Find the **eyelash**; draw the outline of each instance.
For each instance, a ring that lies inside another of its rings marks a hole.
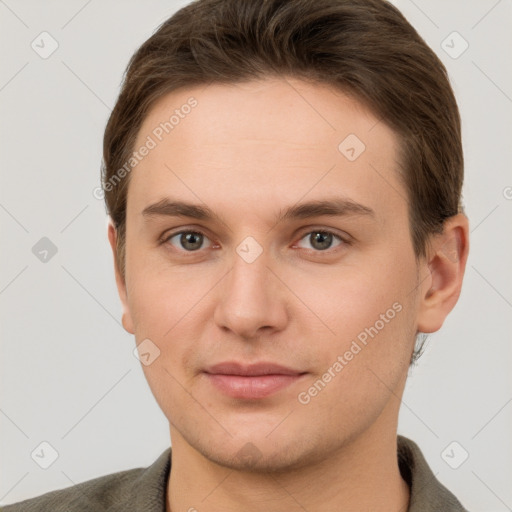
[[[348,237],[344,237],[334,232],[324,228],[310,229],[311,230],[303,232],[298,240],[298,242],[302,241],[307,235],[311,235],[313,233],[320,233],[330,235],[339,240],[341,244],[325,250],[305,249],[304,250],[318,254],[323,254],[332,255],[333,252],[336,252],[336,249],[343,245],[351,245],[351,241]],[[159,242],[161,245],[168,243],[170,239],[178,235],[189,233],[201,235],[209,240],[209,236],[199,229],[187,229],[163,235]],[[202,250],[190,251],[175,249],[179,252],[192,255],[199,253]]]

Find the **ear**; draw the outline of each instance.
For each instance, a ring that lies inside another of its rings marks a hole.
[[[442,235],[433,235],[421,276],[427,273],[428,277],[422,281],[420,289],[418,321],[417,330],[424,333],[431,333],[440,329],[445,319],[455,305],[460,295],[469,249],[469,229],[467,217],[463,214],[458,214],[446,220]]]
[[[117,240],[118,234],[111,218],[109,216],[108,227],[108,237],[113,253],[116,284],[123,309],[122,320],[122,325],[127,332],[134,334],[133,320],[131,315],[127,298],[126,282],[119,269],[117,253]]]

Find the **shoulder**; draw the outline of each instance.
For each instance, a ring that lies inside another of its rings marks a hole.
[[[408,512],[434,511],[441,510],[445,512],[468,512],[461,503],[436,477],[429,466],[419,446],[412,440],[398,434],[397,438],[398,458],[399,468],[402,476],[410,488],[410,504]]]
[[[149,494],[151,501],[165,500],[165,485],[170,467],[170,447],[150,466],[146,468],[140,467],[110,474],[89,480],[64,489],[56,490],[19,502],[1,507],[1,512],[40,512],[44,511],[61,512],[94,512],[122,510],[138,510],[137,504],[144,494]]]
[[[143,467],[111,474],[89,480],[64,489],[51,491],[39,496],[10,505],[2,507],[2,512],[27,512],[49,510],[56,511],[96,511],[105,509],[123,498],[134,482],[141,474]]]

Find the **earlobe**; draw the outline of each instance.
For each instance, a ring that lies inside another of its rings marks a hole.
[[[113,254],[115,277],[119,296],[123,307],[122,320],[122,324],[125,330],[131,334],[135,334],[133,323],[127,298],[126,280],[121,274],[118,263],[117,246],[117,238],[118,234],[111,218],[109,216],[108,226],[107,226],[109,242],[111,246]]]
[[[432,237],[425,267],[430,279],[425,279],[423,287],[420,287],[420,299],[417,332],[431,333],[440,329],[446,318],[455,305],[460,295],[469,248],[469,230],[467,217],[462,214],[458,214],[445,221],[443,233]]]
[[[125,307],[123,306],[124,312],[123,310],[122,319],[122,324],[124,329],[129,333],[134,335],[135,333],[133,325],[131,318],[131,315],[127,312]]]

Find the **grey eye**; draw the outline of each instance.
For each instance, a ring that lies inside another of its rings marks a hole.
[[[304,237],[300,240],[306,240],[310,243],[310,247],[301,247],[309,249],[311,248],[318,251],[323,251],[328,249],[332,247],[333,241],[334,239],[338,239],[341,242],[336,245],[339,245],[342,241],[340,237],[330,232],[320,230],[316,230],[309,233]]]
[[[166,240],[172,245],[180,249],[184,249],[189,252],[196,251],[203,248],[203,244],[208,238],[201,233],[193,231],[182,231],[171,236]],[[177,243],[173,243],[173,239],[177,239]]]

